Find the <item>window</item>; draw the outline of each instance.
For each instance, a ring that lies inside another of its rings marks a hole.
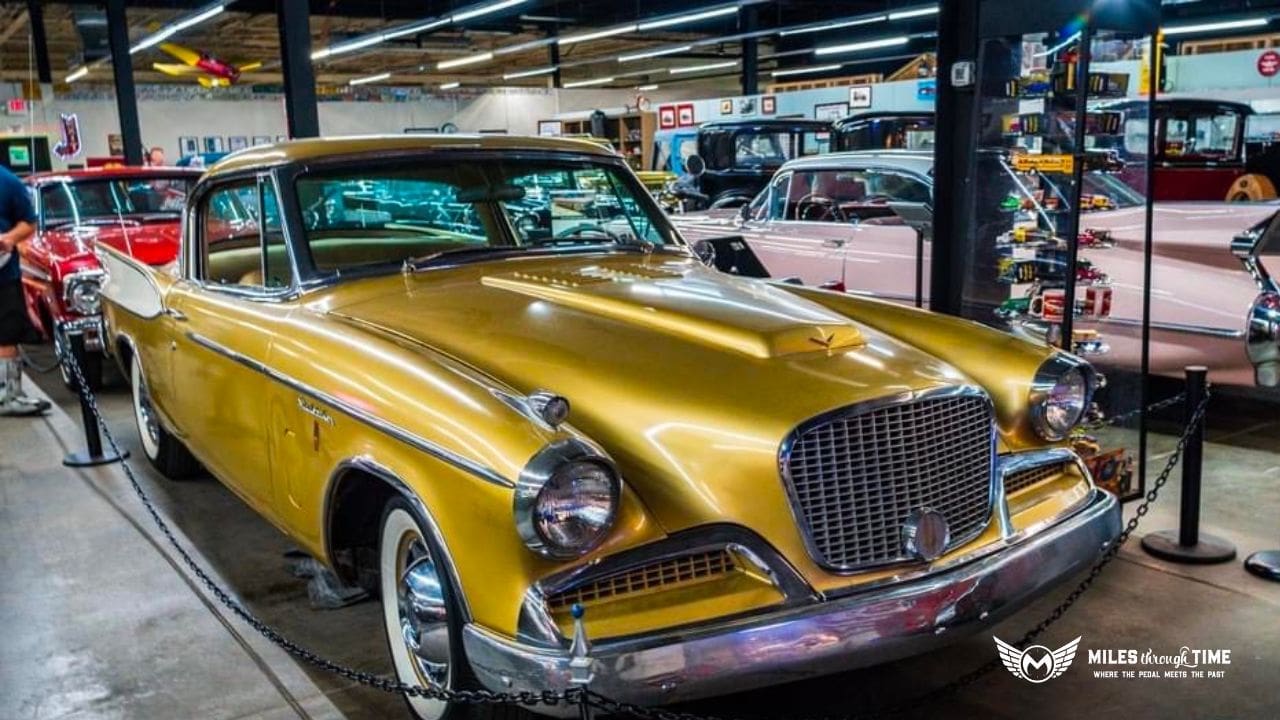
[[[1167,118],[1164,122],[1163,154],[1171,158],[1192,156],[1199,157],[1224,157],[1236,154],[1236,131],[1239,121],[1239,114],[1226,112],[1222,113],[1205,113]]]
[[[257,180],[246,180],[218,187],[206,196],[201,206],[200,222],[203,251],[200,277],[209,283],[220,286],[259,289],[275,289],[292,287],[293,275],[280,223],[280,215],[272,182],[264,179],[260,184]]]
[[[885,169],[867,168],[863,169],[824,169],[795,172],[789,191],[785,212],[785,219],[812,222],[845,222],[895,216],[888,202],[931,202],[931,191],[928,184],[906,173]]]
[[[44,185],[40,190],[41,215],[45,226],[115,223],[125,220],[141,221],[147,217],[179,215],[184,207],[191,180],[190,176],[149,177],[67,181]]]
[[[492,157],[464,162],[436,160],[366,162],[362,167],[304,174],[296,182],[306,249],[317,270],[330,272],[406,263],[447,252],[462,251],[479,254],[489,250],[513,251],[534,247],[595,247],[643,241],[661,245],[672,241],[664,219],[632,177],[611,164],[593,164],[579,160],[504,160]]]
[[[772,219],[784,219],[786,212],[788,194],[792,173],[784,173],[774,180],[770,189],[768,216]]]

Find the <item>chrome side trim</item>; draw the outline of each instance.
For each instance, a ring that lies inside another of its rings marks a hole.
[[[230,359],[331,407],[354,419],[386,434],[437,459],[448,463],[481,479],[506,488],[514,488],[515,484],[493,469],[467,458],[396,425],[376,417],[341,400],[265,365],[197,333],[187,332],[186,337],[196,344]]]
[[[1240,339],[1244,337],[1244,331],[1178,323],[1153,321],[1149,324],[1152,330],[1190,334],[1229,339]],[[1106,317],[1094,321],[1103,324],[1117,325],[1124,327],[1141,327],[1141,320],[1124,318]]]
[[[912,403],[921,400],[963,396],[984,398],[992,420],[989,436],[990,473],[989,510],[996,513],[997,494],[1001,500],[1004,492],[997,489],[995,466],[997,447],[997,430],[994,420],[994,407],[989,395],[980,387],[972,385],[958,385],[905,392],[871,399],[827,412],[806,420],[790,432],[779,447],[778,465],[793,520],[811,558],[828,572],[837,575],[852,575],[879,567],[909,564],[916,561],[894,561],[850,568],[842,568],[829,565],[806,528],[807,522],[803,515],[790,473],[790,459],[793,448],[801,436],[809,429],[832,421],[840,417],[862,414],[890,406]],[[958,547],[981,535],[991,521],[988,515],[988,522],[969,534],[951,539],[948,549]]]
[[[340,478],[347,471],[356,470],[375,476],[391,486],[413,505],[427,525],[426,530],[444,554],[445,568],[456,592],[461,617],[464,622],[471,622],[472,616],[465,592],[456,572],[450,551],[434,517],[421,499],[397,473],[367,456],[359,456],[341,461],[331,473],[326,490],[323,508],[325,521],[322,540],[327,562],[332,566],[332,550],[330,534],[333,496]]]

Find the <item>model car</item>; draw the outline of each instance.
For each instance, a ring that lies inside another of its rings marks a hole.
[[[99,293],[104,275],[94,247],[101,245],[114,247],[149,266],[170,264],[178,254],[181,215],[188,189],[201,173],[173,168],[112,167],[33,175],[27,178],[38,220],[35,234],[20,246],[24,289],[28,305],[41,333],[61,348],[75,351],[91,385],[100,383],[103,350]],[[64,367],[64,379],[71,382]]]
[[[404,135],[379,138],[309,140],[242,151],[214,166],[192,191],[180,268],[169,274],[108,248],[107,327],[131,381],[143,451],[162,473],[181,477],[201,464],[348,583],[366,582],[381,595],[390,651],[400,681],[457,689],[556,690],[570,685],[575,661],[589,661],[593,690],[621,700],[657,705],[793,680],[923,652],[995,622],[1094,562],[1118,536],[1120,515],[1115,497],[1098,489],[1065,440],[1089,408],[1097,376],[1087,361],[968,322],[869,299],[722,274],[701,264],[617,154],[587,143],[551,138]],[[439,227],[419,213],[352,219],[341,212],[351,195],[373,192],[466,204],[476,231]],[[408,703],[420,717],[440,718],[451,706],[415,696]],[[577,212],[584,192],[619,210],[607,218]],[[236,226],[224,218],[227,206],[247,206],[260,221]],[[578,606],[589,655],[570,652]]]
[[[916,233],[899,219],[889,203],[931,203],[933,155],[907,151],[833,153],[789,162],[754,200],[739,213],[724,211],[674,216],[682,235],[691,240],[741,234],[770,275],[819,286],[839,280],[849,291],[907,303],[915,301]],[[1186,364],[1210,366],[1215,383],[1248,386],[1274,384],[1246,354],[1246,315],[1268,300],[1252,273],[1255,268],[1231,257],[1232,237],[1277,212],[1276,204],[1156,202],[1154,209],[1154,234],[1151,366],[1155,373],[1180,377]],[[1097,362],[1124,368],[1140,367],[1143,270],[1142,203],[1115,174],[1084,174],[1090,195],[1110,197],[1117,208],[1081,214],[1081,225],[1096,242],[1081,243],[1081,279],[1106,280],[1114,286],[1109,317],[1090,320],[1090,327],[1102,331],[1110,351]],[[1065,262],[997,254],[993,246],[992,256],[975,260],[990,263],[992,277],[1014,284],[1062,278]],[[923,274],[927,301],[930,243],[924,243]],[[993,182],[1012,181],[1012,174],[996,175]]]

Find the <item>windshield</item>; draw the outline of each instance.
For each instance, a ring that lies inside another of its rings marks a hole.
[[[455,251],[518,250],[540,248],[598,248],[605,246],[667,245],[675,242],[666,223],[630,173],[616,166],[573,160],[492,160],[462,162],[374,163],[360,169],[306,174],[296,184],[306,242],[317,270],[328,271],[417,260]]]
[[[734,136],[734,148],[735,164],[739,166],[764,165],[777,166],[794,157],[824,153],[829,150],[831,133],[827,131],[815,132],[795,132],[789,131],[763,132],[741,131]]]
[[[41,215],[46,225],[69,223],[76,224],[101,219],[117,219],[123,216],[154,215],[180,215],[192,180],[191,176],[149,177],[144,178],[120,178],[114,179],[69,181],[43,185],[40,190]]]

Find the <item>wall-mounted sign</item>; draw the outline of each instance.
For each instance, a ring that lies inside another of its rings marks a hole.
[[[677,112],[677,127],[683,127],[692,126],[696,124],[694,104],[690,103],[682,103],[676,106]]]
[[[762,114],[771,115],[776,113],[776,97],[771,95],[766,95],[761,98],[761,110]]]
[[[11,168],[28,168],[31,164],[30,150],[27,146],[18,144],[10,144],[8,147],[8,163]]]
[[[1280,53],[1274,50],[1267,50],[1259,55],[1256,63],[1257,71],[1261,76],[1270,78],[1276,75],[1280,70]]]
[[[849,89],[849,108],[856,109],[870,108],[872,105],[872,86],[868,85],[863,85],[859,86],[851,86]]]
[[[60,113],[60,139],[53,149],[54,154],[64,161],[71,159],[79,155],[82,149],[78,120],[78,116],[74,114]]]
[[[842,102],[836,102],[832,103],[818,104],[814,106],[814,119],[832,121],[842,118],[848,114],[849,108],[848,103]]]
[[[7,100],[6,109],[8,115],[27,115],[29,108],[27,101],[21,97],[14,97]]]
[[[664,105],[659,107],[658,114],[659,125],[660,129],[671,129],[676,127],[676,108],[672,105]]]
[[[563,126],[561,121],[547,120],[549,121],[539,121],[538,126],[538,135],[543,136],[558,137],[562,135],[563,131]]]
[[[721,115],[731,115],[733,112],[733,103],[731,99],[723,99],[720,101],[719,110]]]
[[[933,102],[936,97],[936,79],[930,78],[917,81],[917,90],[916,94],[918,100]]]

